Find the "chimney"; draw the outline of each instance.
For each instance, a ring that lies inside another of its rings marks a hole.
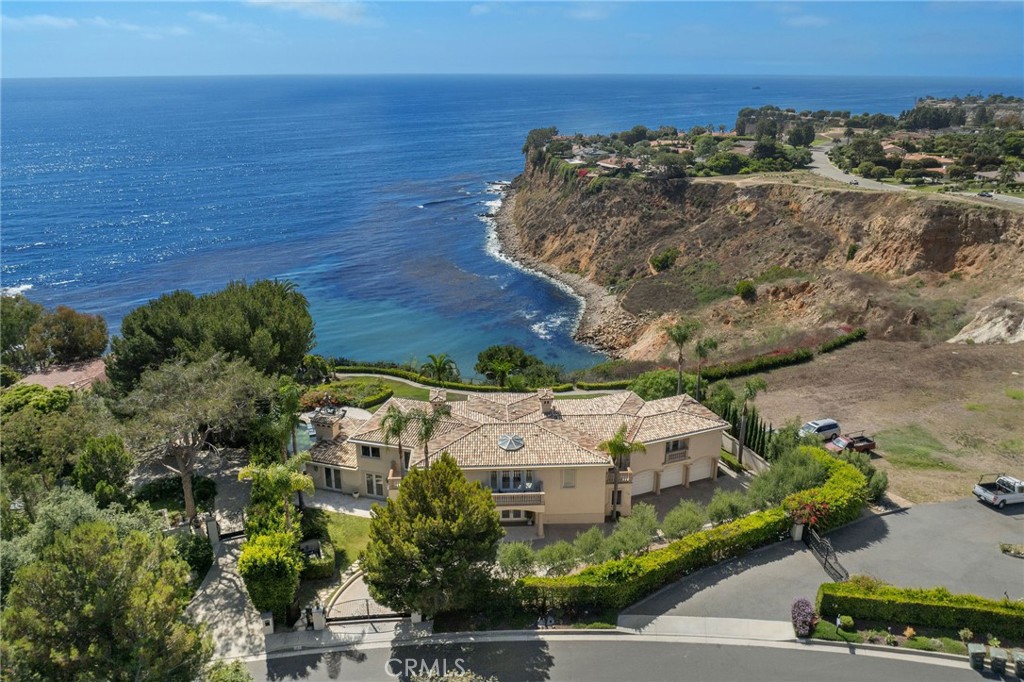
[[[442,388],[431,388],[429,394],[429,401],[433,412],[436,412],[447,405],[447,397],[446,390]]]
[[[541,406],[541,410],[545,415],[553,413],[553,390],[549,388],[542,388],[537,390],[537,398],[539,399]]]

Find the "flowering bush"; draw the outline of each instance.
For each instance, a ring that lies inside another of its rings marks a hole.
[[[786,510],[795,523],[806,525],[810,527],[825,523],[829,512],[829,504],[818,497],[812,489],[792,494],[786,501]]]
[[[810,601],[805,598],[798,598],[793,603],[791,613],[794,630],[798,637],[809,637],[817,619],[814,609]]]

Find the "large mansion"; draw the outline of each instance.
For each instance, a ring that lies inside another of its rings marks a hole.
[[[627,390],[596,398],[555,400],[549,388],[532,393],[470,394],[467,400],[448,400],[444,389],[433,389],[428,402],[391,398],[368,421],[356,420],[341,411],[320,410],[312,419],[318,440],[311,450],[312,460],[307,467],[317,487],[383,499],[396,496],[403,475],[411,467],[424,467],[424,450],[417,440],[418,423],[412,422],[400,439],[386,439],[381,421],[391,405],[403,411],[447,409],[426,448],[430,458],[446,452],[455,458],[469,480],[478,481],[492,492],[503,522],[533,524],[541,536],[545,524],[589,524],[603,522],[611,513],[615,474],[611,458],[597,446],[610,438],[625,424],[627,441],[644,443],[645,451],[631,454],[619,474],[617,510],[627,516],[634,497],[716,476],[722,433],[729,424],[687,395],[647,401]]]

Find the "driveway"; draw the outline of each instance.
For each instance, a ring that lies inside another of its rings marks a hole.
[[[965,592],[998,599],[1007,594],[1013,599],[1024,598],[1024,560],[1001,554],[998,543],[1024,543],[1024,507],[995,510],[972,499],[939,504],[921,505],[894,514],[869,517],[829,534],[840,561],[853,574],[868,574],[899,586],[929,587],[944,586],[956,593]],[[695,573],[625,610],[624,614],[641,615],[740,618],[787,621],[792,600],[800,596],[814,599],[818,586],[829,579],[813,555],[802,543],[783,542],[760,550],[739,559]]]

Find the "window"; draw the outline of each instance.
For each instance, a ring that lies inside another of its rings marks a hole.
[[[366,494],[370,496],[384,497],[384,479],[382,475],[378,474],[371,474],[365,474]]]
[[[361,445],[361,454],[363,457],[378,458],[378,460],[381,456],[380,448],[376,446]]]
[[[562,469],[562,488],[576,488],[576,469]]]
[[[521,490],[533,488],[534,480],[534,470],[502,470],[502,471],[490,471],[490,486],[492,490]]]
[[[665,462],[666,464],[680,461],[688,458],[688,440],[684,439],[677,439],[666,442],[666,449]]]
[[[329,488],[338,490],[342,489],[342,474],[341,470],[325,467],[325,485]]]
[[[411,458],[411,450],[403,450],[404,467],[406,471],[409,469]]]
[[[501,515],[501,520],[520,520],[523,518],[523,514],[522,510],[502,510]]]
[[[613,498],[613,503],[617,506],[622,505],[622,496],[623,492],[620,488],[620,490],[614,491]]]

